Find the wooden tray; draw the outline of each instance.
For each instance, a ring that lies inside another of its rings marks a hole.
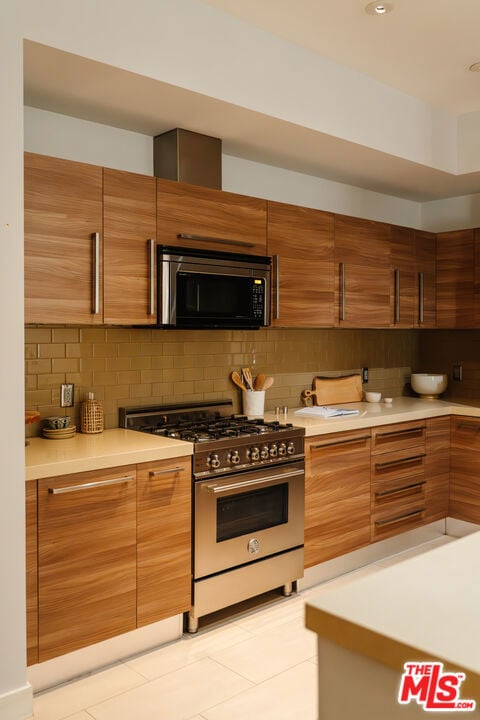
[[[312,384],[312,390],[306,390],[302,391],[302,398],[306,405],[307,401],[310,397],[315,405],[325,405],[342,403],[357,402],[362,401],[362,383],[360,374],[353,374],[351,375],[331,378],[321,377],[314,377]]]

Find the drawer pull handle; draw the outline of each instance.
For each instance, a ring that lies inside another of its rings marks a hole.
[[[95,488],[121,484],[125,484],[135,479],[133,476],[124,476],[118,478],[75,485],[58,488],[49,488],[48,491],[51,494],[61,494],[75,492]]]
[[[395,524],[407,519],[410,519],[418,515],[420,515],[425,511],[425,507],[418,509],[389,519],[383,520],[379,520],[375,521],[375,527],[383,527]]]
[[[413,463],[420,461],[425,457],[425,453],[403,459],[388,461],[381,463],[375,463],[375,469],[379,468],[383,468],[403,465]]]
[[[180,466],[176,466],[176,467],[160,470],[154,471],[150,471],[149,475],[152,477],[156,477],[172,473],[176,473],[181,472],[184,468]]]
[[[375,497],[380,498],[402,493],[406,491],[416,489],[416,488],[421,489],[423,485],[425,485],[427,481],[421,481],[419,482],[403,486],[399,488],[382,491],[375,492]]]
[[[419,426],[414,428],[387,432],[381,433],[377,433],[377,439],[398,436],[403,436],[408,434],[419,433],[423,434],[424,430],[424,426]]]
[[[337,440],[320,444],[310,446],[312,450],[338,445],[356,443],[366,440],[370,439],[370,435],[363,435],[358,437],[349,439],[341,440]]]
[[[255,244],[250,242],[230,239],[196,235],[194,234],[179,233],[177,236],[178,239],[183,239],[197,241],[201,241],[210,242],[223,245],[231,245],[243,247],[251,248],[255,247]]]
[[[454,431],[458,430],[462,430],[471,432],[475,433],[480,432],[480,423],[457,422],[454,427]]]

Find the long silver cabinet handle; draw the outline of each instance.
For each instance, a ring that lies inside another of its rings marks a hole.
[[[59,488],[49,488],[48,491],[51,494],[61,494],[81,491],[89,489],[121,484],[125,484],[135,479],[133,476],[124,476],[118,478],[107,480],[81,484]]]
[[[399,466],[417,462],[421,460],[425,457],[425,453],[412,456],[407,458],[388,461],[381,463],[375,463],[375,468],[382,468]]]
[[[229,492],[234,489],[244,488],[266,484],[273,480],[281,480],[293,477],[304,475],[304,469],[282,473],[283,474],[277,475],[265,476],[259,479],[253,480],[248,480],[241,482],[224,485],[210,485],[204,486],[205,489],[214,494],[225,492]]]
[[[406,519],[410,519],[417,515],[421,515],[425,511],[426,507],[423,507],[418,509],[395,517],[390,519],[385,520],[381,520],[375,521],[375,526],[380,527],[391,525],[398,523]]]
[[[419,296],[418,317],[418,321],[420,325],[424,323],[424,273],[419,271],[418,275],[419,289]]]
[[[237,240],[225,238],[219,238],[206,236],[202,236],[193,234],[180,233],[176,235],[178,239],[182,239],[196,241],[203,241],[210,242],[218,244],[227,245],[231,245],[251,248],[255,247],[255,244],[244,241]]]
[[[274,255],[273,258],[274,271],[275,281],[275,306],[274,319],[280,319],[280,275],[279,277],[280,270],[280,259],[278,255]]]
[[[148,472],[151,477],[157,477],[163,475],[180,472],[184,470],[184,468],[180,466],[176,466],[178,467],[169,468],[162,470],[152,471]]]
[[[92,282],[93,286],[92,299],[92,314],[99,314],[100,279],[100,234],[97,232],[92,234],[93,248],[93,273]]]
[[[395,298],[394,303],[394,323],[397,324],[400,322],[400,270],[395,268],[394,273],[394,294]]]
[[[363,435],[358,437],[349,439],[341,440],[337,440],[320,444],[314,445],[311,446],[311,449],[319,449],[332,446],[339,445],[350,444],[359,442],[370,439],[370,435]]]
[[[149,295],[149,315],[155,315],[155,272],[156,268],[155,257],[155,239],[150,239],[146,242],[148,243],[149,257],[149,278],[150,282]]]
[[[346,295],[345,291],[346,287],[346,274],[345,263],[341,262],[339,265],[340,279],[340,315],[339,317],[340,321],[345,321],[346,315]]]
[[[402,430],[398,430],[387,432],[381,433],[377,433],[376,438],[385,438],[389,437],[391,438],[395,436],[403,436],[414,433],[419,433],[417,432],[423,433],[424,429],[424,426],[420,426],[412,428]]]
[[[382,491],[375,492],[375,497],[379,498],[386,497],[401,493],[410,490],[417,489],[421,489],[423,485],[426,485],[426,481],[421,481],[419,482],[403,486],[399,488]]]

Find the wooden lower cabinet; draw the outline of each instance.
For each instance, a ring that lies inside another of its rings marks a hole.
[[[450,432],[451,422],[450,417],[431,418],[426,421],[426,456],[425,460],[426,502],[425,522],[431,522],[445,518],[448,514],[450,474]]]
[[[64,654],[134,629],[136,625],[136,466],[124,466],[118,468],[43,479],[38,481],[38,594],[39,598],[38,657],[39,662]]]
[[[137,625],[142,626],[189,610],[191,603],[191,461],[189,457],[137,465]]]
[[[450,494],[449,511],[450,517],[469,522],[480,523],[480,418],[466,417],[452,417],[451,438]]]
[[[37,563],[37,481],[28,481],[25,489],[26,509],[26,615],[27,637],[27,665],[38,663],[38,602],[37,579],[38,570]]]
[[[305,538],[305,566],[309,567],[367,545],[370,540],[370,429],[366,430],[337,433],[307,438],[305,444],[306,470]]]

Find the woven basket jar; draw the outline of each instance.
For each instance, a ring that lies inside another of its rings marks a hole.
[[[104,417],[103,406],[99,401],[94,399],[94,393],[88,393],[88,399],[83,402],[81,408],[81,432],[89,434],[100,433],[104,431]]]

